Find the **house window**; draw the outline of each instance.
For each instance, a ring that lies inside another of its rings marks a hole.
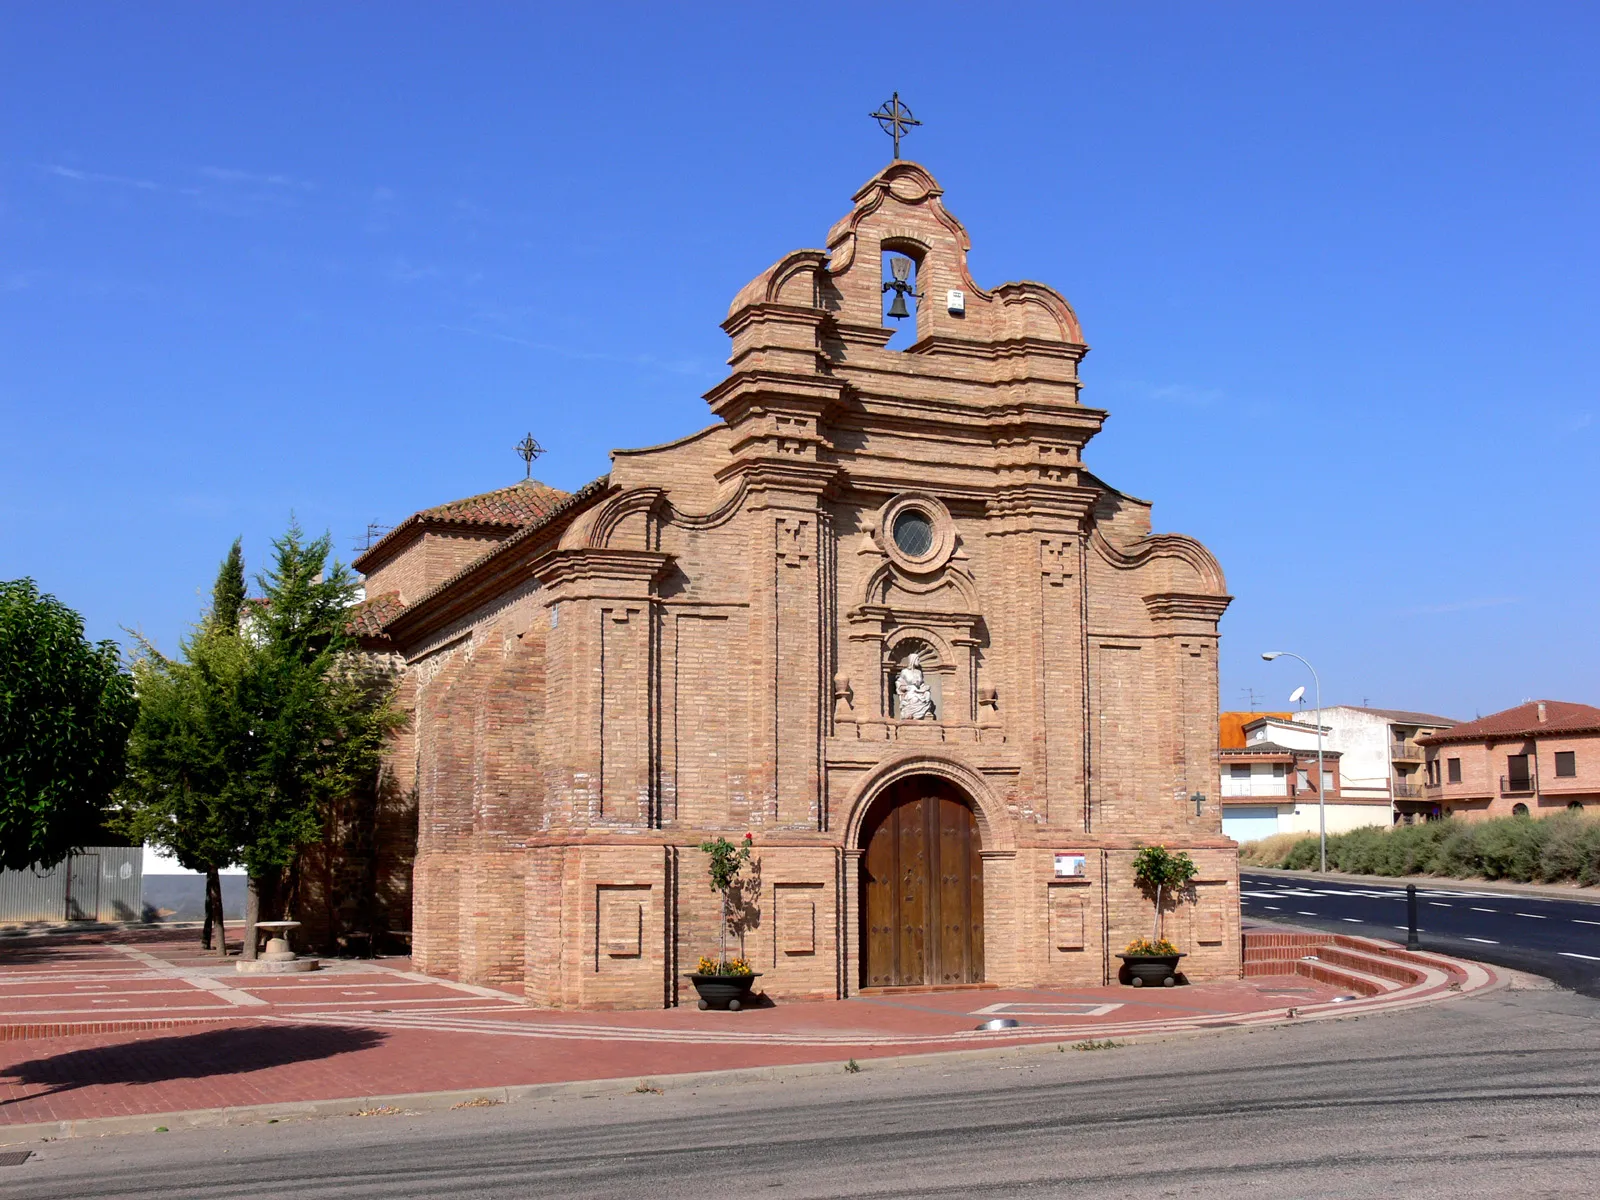
[[[1234,764],[1230,766],[1230,774],[1233,779],[1248,779],[1251,774],[1251,767],[1247,764]]]
[[[1437,785],[1439,781],[1439,771],[1437,759],[1428,759],[1425,765],[1426,781],[1429,786]]]
[[[1458,756],[1446,759],[1447,777],[1449,783],[1458,783],[1462,782],[1461,760]]]
[[[1555,773],[1557,777],[1576,777],[1575,751],[1557,751],[1555,755]]]
[[[1299,769],[1296,774],[1297,776],[1297,789],[1300,791],[1310,791],[1309,771],[1305,769]]]
[[[1286,778],[1287,770],[1286,764],[1280,763],[1274,763],[1272,766],[1272,774],[1274,779],[1282,780]]]
[[[1579,813],[1583,812],[1584,808],[1582,802],[1576,801],[1571,801],[1566,805],[1567,811]]]
[[[1507,781],[1508,789],[1516,791],[1529,790],[1531,786],[1531,778],[1529,756],[1525,754],[1507,756]]]
[[[1512,807],[1512,815],[1518,817],[1529,817],[1529,809],[1527,804],[1519,802]]]

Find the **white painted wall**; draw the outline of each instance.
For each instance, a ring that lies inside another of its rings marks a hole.
[[[1286,797],[1288,793],[1287,763],[1229,763],[1225,761],[1222,766],[1220,795],[1225,799],[1232,797]]]
[[[1387,804],[1345,804],[1331,802],[1326,805],[1326,830],[1330,835],[1368,826],[1385,827],[1391,825],[1391,810]],[[1317,833],[1319,829],[1318,806],[1314,799],[1280,811],[1278,832]]]
[[[1263,724],[1250,730],[1247,736],[1247,745],[1258,742],[1270,742],[1292,749],[1316,750],[1316,724],[1308,713],[1304,724],[1298,720],[1285,720],[1277,718],[1263,718]],[[1324,749],[1333,749],[1328,740],[1328,727],[1324,722]]]
[[[1322,724],[1329,732],[1324,735],[1326,748],[1340,750],[1340,780],[1344,792],[1357,791],[1367,797],[1388,796],[1391,782],[1391,725],[1386,718],[1356,709],[1341,706],[1322,709]],[[1314,713],[1300,713],[1293,720],[1315,729]]]

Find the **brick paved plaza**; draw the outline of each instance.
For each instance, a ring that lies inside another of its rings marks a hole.
[[[1494,972],[1434,956],[1381,955],[1314,944],[1316,935],[1262,934],[1244,978],[1166,989],[1112,987],[923,991],[764,1006],[737,1013],[672,1010],[577,1012],[534,1008],[513,992],[430,979],[410,972],[408,959],[334,961],[315,974],[270,978],[244,976],[186,941],[85,940],[0,947],[0,1126],[32,1134],[39,1122],[584,1080],[635,1079],[701,1071],[830,1062],[988,1047],[1169,1034],[1200,1028],[1301,1019],[1438,999],[1498,984]],[[995,1034],[974,1027],[993,1016],[1012,1016],[1020,1027]],[[1335,1004],[1355,989],[1372,994]],[[1321,959],[1295,966],[1308,951]]]

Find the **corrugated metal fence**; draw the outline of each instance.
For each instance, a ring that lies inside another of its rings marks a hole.
[[[87,847],[51,868],[42,870],[0,871],[0,925],[44,922],[83,921],[117,922],[142,920],[142,847]]]

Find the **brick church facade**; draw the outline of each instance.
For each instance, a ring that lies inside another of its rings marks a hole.
[[[706,395],[715,423],[668,445],[613,452],[611,473],[569,496],[530,482],[414,515],[356,562],[367,578],[366,645],[396,657],[412,721],[393,746],[391,769],[419,806],[412,935],[418,969],[466,981],[520,985],[533,1003],[562,1007],[675,1005],[692,993],[682,975],[716,946],[719,911],[699,842],[754,834],[755,858],[737,936],[770,996],[841,997],[868,987],[962,984],[1098,984],[1116,977],[1116,951],[1151,927],[1153,907],[1130,878],[1135,848],[1150,841],[1190,851],[1200,875],[1166,923],[1192,978],[1238,975],[1241,962],[1236,849],[1221,833],[1216,739],[1218,621],[1229,601],[1220,567],[1197,541],[1151,531],[1149,506],[1093,476],[1081,453],[1107,414],[1079,402],[1083,334],[1067,301],[1037,282],[980,289],[967,272],[968,237],[923,167],[898,160],[867,182],[821,248],[786,255],[735,296],[723,328],[732,340],[729,376]],[[891,349],[884,293],[911,308],[906,349]]]

